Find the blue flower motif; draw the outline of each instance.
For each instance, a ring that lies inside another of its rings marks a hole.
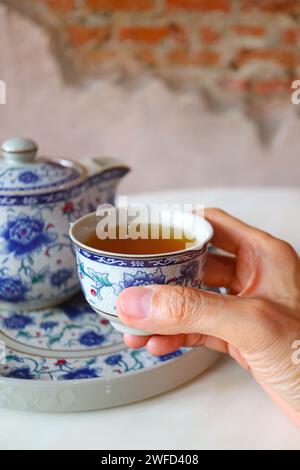
[[[33,183],[37,182],[39,178],[37,174],[33,172],[28,170],[29,171],[24,171],[19,174],[18,178],[20,182],[27,184]]]
[[[124,276],[124,288],[127,288],[133,286],[143,286],[155,284],[165,284],[165,277],[162,273],[162,272],[161,268],[159,268],[153,273],[148,273],[141,271],[137,271],[137,273],[135,274],[131,274],[125,273]]]
[[[71,320],[75,320],[81,317],[84,313],[81,308],[66,303],[61,306],[61,308],[67,317]]]
[[[81,379],[85,379],[94,378],[98,377],[96,369],[92,368],[84,367],[73,371],[71,371],[59,377],[60,381],[62,379],[68,380]]]
[[[48,330],[52,331],[51,330],[58,325],[58,322],[54,321],[45,321],[40,324],[40,326],[41,328],[47,331]]]
[[[2,276],[4,277],[0,277],[0,300],[5,301],[12,302],[16,302],[25,300],[26,294],[29,289],[19,278],[15,278],[7,276]]]
[[[100,335],[94,331],[92,330],[91,330],[84,333],[80,336],[79,341],[82,345],[87,346],[94,346],[102,344],[106,339],[104,335]]]
[[[115,354],[117,355],[112,355],[108,357],[104,360],[105,363],[111,366],[114,366],[119,364],[119,363],[122,359],[122,355],[120,354]]]
[[[73,303],[67,302],[60,306],[64,313],[69,319],[70,320],[76,320],[81,317],[86,313],[92,313],[96,315],[97,315],[95,311],[89,306],[88,302],[80,307],[77,306],[82,304],[82,300],[81,296],[77,296],[79,297],[76,297],[77,301]]]
[[[180,271],[181,273],[185,278],[186,282],[191,281],[192,283],[195,279],[197,275],[199,267],[199,261],[194,261],[182,266]]]
[[[8,220],[6,227],[2,230],[2,235],[6,242],[6,248],[8,252],[12,252],[16,255],[23,255],[29,253],[31,253],[41,247],[49,244],[54,241],[54,235],[47,233],[44,229],[45,224],[43,220],[38,218],[31,218],[26,215],[21,215],[17,218]]]
[[[176,357],[181,356],[183,354],[181,350],[177,350],[177,351],[167,354],[158,357],[161,362],[164,362]]]
[[[72,277],[73,273],[74,272],[70,269],[62,268],[51,274],[50,278],[50,282],[53,287],[60,288],[65,284],[66,284],[68,280]]]
[[[23,366],[25,367],[16,368],[11,370],[6,376],[7,377],[11,378],[26,379],[31,380],[29,379],[34,379],[34,375],[30,372],[30,368],[27,366]]]
[[[5,319],[4,322],[5,327],[11,329],[16,330],[20,330],[25,328],[26,326],[31,325],[34,323],[32,318],[23,314],[19,314],[15,313],[10,316],[10,317]]]

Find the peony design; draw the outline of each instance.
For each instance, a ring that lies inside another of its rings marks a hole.
[[[14,219],[9,219],[6,226],[2,232],[2,235],[6,243],[6,249],[8,252],[12,252],[17,256],[29,254],[42,247],[46,246],[55,241],[56,235],[49,233],[45,230],[45,222],[40,218],[32,218],[27,215],[21,215]]]
[[[11,378],[24,379],[31,380],[35,378],[33,374],[31,372],[29,367],[28,366],[24,366],[22,367],[16,368],[11,370],[7,376],[7,377]]]
[[[5,327],[14,330],[22,330],[28,326],[33,324],[34,323],[31,317],[21,314],[13,313],[10,317],[5,319],[4,322]]]
[[[27,292],[29,291],[28,287],[18,278],[11,277],[7,276],[0,276],[0,300],[10,302],[16,302],[25,300]]]
[[[69,303],[64,303],[66,304],[61,305],[61,308],[64,313],[68,318],[70,320],[75,320],[83,316],[84,313],[81,308],[77,307],[76,306]]]
[[[79,338],[79,341],[82,345],[87,346],[97,346],[101,344],[106,340],[104,335],[96,333],[95,331],[91,330],[86,332]]]
[[[197,278],[197,276],[199,269],[199,261],[195,260],[183,266],[182,267],[180,272],[184,278],[185,279],[185,283],[186,285],[190,283],[194,285]]]
[[[138,271],[134,274],[124,273],[123,278],[124,280],[118,283],[114,283],[109,280],[109,273],[104,273],[96,272],[93,268],[89,267],[85,271],[84,265],[81,261],[79,264],[79,275],[82,280],[85,276],[90,278],[93,282],[90,288],[90,294],[100,300],[103,300],[102,293],[102,288],[112,288],[114,293],[116,296],[124,289],[128,287],[135,286],[143,286],[157,284],[165,284],[166,282],[165,276],[164,276],[160,267],[155,272],[151,273],[144,272],[142,271]]]
[[[47,330],[52,331],[52,329],[59,325],[59,323],[55,321],[45,321],[41,323],[40,326],[43,330],[47,331],[49,331]]]
[[[107,365],[114,366],[119,364],[122,359],[122,355],[120,354],[115,354],[117,355],[112,355],[107,357],[104,361]]]
[[[95,378],[99,376],[96,369],[94,368],[84,367],[79,369],[71,371],[59,377],[58,376],[59,380],[69,380],[84,379]]]
[[[39,178],[37,174],[33,172],[28,170],[29,171],[23,171],[23,172],[19,174],[18,179],[21,183],[28,184],[36,183],[37,182]]]
[[[125,377],[132,372],[145,371],[149,368],[158,366],[183,354],[187,350],[183,349],[178,352],[159,357],[150,356],[144,348],[137,350],[128,349],[122,341],[122,335],[106,324],[107,320],[100,318],[88,305],[82,296],[78,296],[61,306],[38,311],[33,309],[30,314],[2,311],[0,322],[2,334],[19,344],[19,352],[7,346],[5,354],[6,363],[0,367],[0,377],[45,381],[52,382],[58,380],[85,380],[98,377],[113,379],[121,376]],[[76,321],[71,320],[63,313],[69,305],[71,311],[76,308]],[[36,349],[36,354],[26,353],[25,347]],[[59,351],[59,356],[51,357],[51,351]],[[89,346],[80,344],[79,338]],[[76,358],[72,351],[77,351]],[[81,316],[77,315],[81,310]],[[114,349],[117,344],[118,350]],[[78,354],[79,350],[83,354]],[[42,349],[43,353],[38,352]]]
[[[157,284],[165,284],[165,277],[162,272],[161,268],[158,268],[155,272],[151,273],[149,273],[141,271],[137,271],[137,273],[136,274],[132,274],[124,273],[124,277],[123,288],[126,288],[134,286],[143,286]]]
[[[183,285],[188,286],[189,285],[193,287],[199,287],[200,283],[202,282],[198,279],[199,267],[199,260],[195,260],[183,265],[182,266],[180,270],[180,274],[178,277],[169,279],[166,284],[172,284]]]
[[[73,271],[70,269],[62,268],[57,271],[51,274],[50,278],[50,282],[53,287],[60,288],[63,286],[67,286],[66,285],[69,279],[73,277]]]

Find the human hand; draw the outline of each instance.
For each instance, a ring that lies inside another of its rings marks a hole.
[[[300,426],[300,361],[293,360],[293,343],[300,340],[300,260],[293,248],[287,243],[259,230],[247,225],[218,209],[208,209],[205,214],[208,221],[213,225],[215,233],[212,242],[215,246],[233,255],[208,254],[204,284],[212,287],[223,286],[229,288],[230,296],[179,286],[161,285],[142,287],[132,287],[125,290],[118,296],[117,307],[119,318],[128,326],[153,332],[151,336],[139,336],[125,335],[124,339],[127,345],[132,348],[146,347],[151,354],[160,355],[169,353],[181,347],[203,346],[229,354],[241,365],[250,371],[258,382],[278,405]]]

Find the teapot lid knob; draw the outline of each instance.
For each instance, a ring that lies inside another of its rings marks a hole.
[[[1,149],[6,162],[12,164],[17,165],[21,165],[21,164],[34,162],[37,153],[38,147],[36,143],[32,140],[27,138],[13,138],[5,141],[2,145]]]

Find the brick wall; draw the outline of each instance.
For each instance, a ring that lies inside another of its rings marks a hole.
[[[61,63],[63,71],[68,71],[69,78],[97,77],[108,73],[119,79],[130,77],[140,77],[147,73],[158,75],[175,86],[200,87],[222,105],[239,97],[269,97],[274,95],[288,97],[292,80],[299,77],[300,39],[300,0],[21,0],[1,0],[6,4],[20,10],[49,29],[54,50]]]

